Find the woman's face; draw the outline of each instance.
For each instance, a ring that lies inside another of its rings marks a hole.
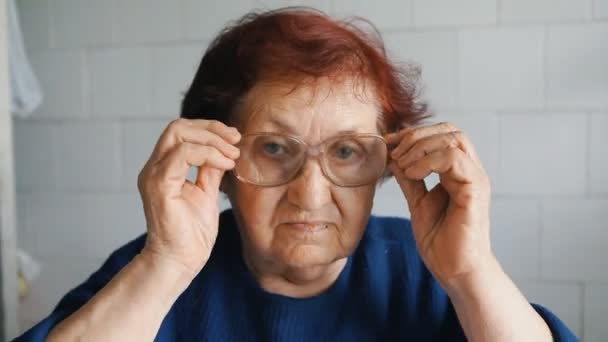
[[[309,158],[298,175],[287,184],[271,187],[262,187],[242,182],[232,177],[225,188],[239,222],[240,231],[247,253],[279,267],[302,268],[326,265],[351,254],[360,240],[371,211],[376,183],[357,187],[339,187],[325,177],[317,159]],[[273,83],[259,83],[248,93],[237,115],[240,120],[237,125],[242,134],[269,132],[292,135],[311,145],[315,145],[329,138],[352,131],[359,133],[378,133],[378,107],[373,101],[376,97],[360,88],[354,91],[352,81],[333,85],[325,81],[321,81],[312,86],[302,86],[290,93],[292,85]]]

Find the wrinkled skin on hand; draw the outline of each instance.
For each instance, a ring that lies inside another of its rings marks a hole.
[[[237,130],[217,121],[178,119],[169,124],[160,137],[150,158],[140,173],[138,179],[138,186],[143,203],[148,232],[146,243],[142,253],[156,257],[167,258],[182,264],[194,275],[200,271],[209,258],[217,237],[219,214],[218,199],[220,182],[225,171],[234,168],[234,161],[239,155],[239,149],[234,146],[241,138]],[[192,182],[186,178],[191,166],[199,166],[196,182]]]
[[[470,141],[462,131],[447,122],[434,125],[408,128],[386,135],[387,144],[396,146],[391,152],[389,168],[393,173],[407,200],[411,216],[412,225],[419,252],[426,266],[440,283],[445,287],[451,286],[461,278],[483,268],[484,263],[494,258],[491,250],[489,232],[490,226],[489,212],[491,192],[489,179]],[[423,179],[433,172],[438,173],[440,182],[432,189],[428,190]]]

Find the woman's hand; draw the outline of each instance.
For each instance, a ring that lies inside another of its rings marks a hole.
[[[387,143],[396,146],[392,151],[389,168],[394,174],[408,202],[414,234],[420,254],[427,267],[444,288],[452,286],[460,279],[482,269],[487,264],[495,261],[490,245],[489,227],[490,181],[471,143],[464,133],[449,123],[441,123],[430,126],[408,128],[386,136]],[[425,186],[424,178],[433,172],[439,175],[440,183],[429,191]]]
[[[169,124],[160,137],[150,157],[138,177],[138,187],[142,198],[147,225],[148,235],[142,254],[154,258],[159,258],[183,265],[194,276],[199,272],[208,260],[217,236],[219,215],[218,200],[220,183],[224,172],[234,167],[234,161],[239,155],[239,149],[234,146],[240,139],[240,133],[235,129],[217,121],[178,119]],[[195,183],[185,179],[191,166],[200,166]]]

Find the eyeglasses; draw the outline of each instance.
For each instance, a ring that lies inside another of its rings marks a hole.
[[[371,184],[377,181],[384,173],[386,167],[388,150],[386,143],[382,136],[374,134],[352,134],[336,136],[313,146],[293,136],[271,133],[255,133],[243,135],[238,145],[241,152],[240,156],[237,160],[233,172],[238,179],[244,182],[260,186],[270,187],[286,184],[295,178],[300,172],[309,157],[318,159],[322,171],[326,178],[336,185],[343,187],[353,187]]]

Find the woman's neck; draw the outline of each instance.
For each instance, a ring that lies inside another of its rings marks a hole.
[[[339,259],[329,264],[315,266],[302,268],[278,267],[253,256],[249,253],[244,251],[243,255],[245,263],[261,287],[266,291],[272,293],[294,298],[304,298],[319,295],[333,285],[346,265],[347,258]]]

